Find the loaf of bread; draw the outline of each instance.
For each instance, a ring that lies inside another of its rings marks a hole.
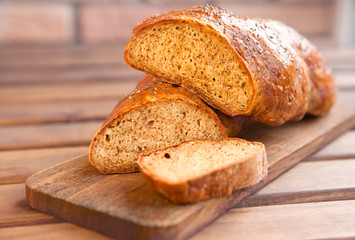
[[[167,146],[194,139],[209,138],[219,139],[227,137],[223,126],[218,118],[216,113],[194,94],[181,87],[160,81],[151,76],[147,76],[140,82],[134,91],[119,102],[96,134],[91,143],[89,155],[89,159],[92,164],[104,174],[135,172],[139,170],[137,163],[139,154],[162,148]]]
[[[326,62],[319,53],[315,46],[293,29],[277,21],[239,17],[221,8],[206,6],[173,11],[160,15],[154,15],[137,25],[134,29],[130,43],[125,47],[124,58],[127,64],[135,68],[158,77],[167,82],[180,85],[195,93],[211,106],[231,116],[242,115],[250,116],[253,120],[270,125],[279,125],[289,120],[299,120],[307,113],[315,115],[323,115],[330,111],[336,99],[336,90],[332,73]]]
[[[267,175],[267,161],[264,144],[256,142],[250,142],[242,139],[234,138],[216,140],[208,139],[193,140],[140,155],[138,162],[141,172],[153,188],[169,199],[172,203],[191,203],[215,197],[219,197],[229,195],[235,190],[247,187],[260,181],[263,177]]]

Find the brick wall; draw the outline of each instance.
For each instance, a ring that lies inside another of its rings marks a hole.
[[[302,33],[308,36],[315,35],[326,35],[331,36],[333,32],[334,12],[334,1],[329,0],[323,1],[317,0],[309,1],[303,0],[299,1],[293,0],[250,0],[206,0],[194,1],[180,0],[176,1],[152,0],[85,0],[48,1],[40,0],[1,0],[0,5],[0,45],[33,45],[97,44],[102,44],[122,42],[127,42],[135,24],[152,14],[161,13],[173,9],[178,9],[196,5],[210,4],[223,7],[239,15],[254,17],[266,17],[281,20],[294,27]]]

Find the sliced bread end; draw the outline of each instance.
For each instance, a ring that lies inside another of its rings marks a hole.
[[[253,185],[258,182],[267,175],[267,160],[264,144],[257,142],[251,142],[246,140],[234,138],[216,140],[208,139],[193,140],[148,153],[140,155],[138,164],[142,173],[155,190],[159,192],[166,197],[172,202],[177,203],[191,203],[215,197],[219,197],[230,195],[233,191]]]

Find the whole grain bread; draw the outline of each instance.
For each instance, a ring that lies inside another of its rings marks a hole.
[[[255,184],[267,175],[267,160],[264,144],[256,142],[250,142],[242,139],[234,138],[228,138],[226,139],[202,139],[189,141],[140,155],[138,162],[141,172],[153,188],[174,203],[191,203],[215,197],[220,197],[228,195],[234,191]]]
[[[147,76],[139,82],[137,87],[134,91],[119,102],[105,121],[102,127],[98,130],[91,143],[89,155],[89,159],[92,164],[104,174],[135,172],[139,170],[137,163],[139,154],[162,148],[167,146],[194,139],[207,138],[213,138],[218,139],[227,137],[225,130],[215,112],[194,94],[181,87],[160,81],[152,76]]]
[[[130,43],[126,46],[124,57],[127,64],[135,68],[156,76],[167,82],[180,85],[195,93],[210,105],[230,116],[243,115],[248,115],[254,120],[271,125],[279,125],[289,120],[299,120],[307,113],[315,115],[323,115],[330,111],[336,99],[336,90],[333,75],[325,60],[319,53],[316,47],[293,29],[277,21],[239,17],[224,9],[205,6],[173,11],[159,15],[154,15],[140,23],[134,28]]]
[[[236,137],[240,130],[251,123],[252,123],[251,117],[240,115],[232,117],[228,115],[225,114],[219,110],[215,109],[208,105],[217,115],[223,126],[227,136],[230,137]],[[160,79],[151,75],[148,75],[138,82],[137,85],[138,88],[144,88],[155,85],[156,84],[160,84],[164,82]],[[180,91],[186,91],[189,96],[195,95],[194,94],[186,89],[182,88],[179,88]],[[165,82],[166,86],[171,88],[173,87],[177,87]]]

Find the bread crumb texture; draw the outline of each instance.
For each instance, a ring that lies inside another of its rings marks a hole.
[[[137,162],[139,154],[162,148],[167,146],[194,139],[203,138],[221,138],[225,137],[224,133],[216,119],[210,117],[208,113],[193,105],[187,104],[182,101],[160,101],[158,105],[154,102],[134,109],[116,118],[102,130],[100,134],[94,139],[91,152],[91,162],[101,171],[105,173],[112,173],[135,172],[139,170]]]
[[[210,104],[217,108],[228,108],[234,111],[245,112],[251,103],[250,101],[254,93],[250,75],[243,62],[239,60],[239,57],[227,41],[207,27],[192,21],[188,22],[180,21],[167,21],[156,24],[151,27],[146,29],[139,34],[127,50],[126,59],[143,70],[154,74],[168,81],[179,84],[189,89],[202,96]],[[222,102],[224,106],[219,106]]]

